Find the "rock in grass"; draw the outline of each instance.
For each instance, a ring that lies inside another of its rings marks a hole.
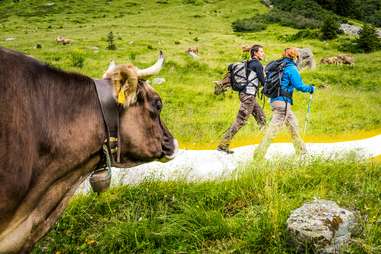
[[[340,30],[345,33],[345,34],[354,36],[358,36],[362,29],[361,28],[361,27],[353,25],[348,24],[346,23],[342,23],[344,24],[340,24],[339,30]]]
[[[316,66],[314,56],[311,49],[309,48],[297,48],[298,54],[299,52],[299,57],[296,63],[299,69],[305,69],[303,68],[314,69]]]
[[[261,0],[261,2],[269,8],[272,9],[273,7],[271,0]]]
[[[377,34],[380,39],[381,37],[381,28],[377,28],[376,31]]]
[[[340,253],[340,248],[350,242],[352,232],[354,234],[357,225],[354,213],[345,209],[339,207],[335,202],[327,200],[319,200],[317,199],[310,203],[307,203],[293,211],[287,221],[287,225],[288,231],[293,242],[299,251],[307,251],[311,250],[316,253]]]

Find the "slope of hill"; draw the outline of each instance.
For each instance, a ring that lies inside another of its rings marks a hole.
[[[1,46],[12,48],[64,69],[78,72],[95,77],[101,76],[110,60],[114,59],[118,62],[132,62],[139,66],[147,66],[155,59],[160,49],[164,50],[166,57],[166,66],[160,75],[166,79],[166,83],[156,87],[166,103],[162,115],[184,148],[206,143],[215,144],[235,117],[239,105],[235,93],[229,93],[224,97],[214,97],[212,81],[221,78],[228,64],[242,59],[241,46],[259,43],[265,46],[267,56],[265,62],[278,58],[282,49],[289,46],[311,47],[318,63],[322,57],[338,55],[337,47],[341,39],[324,42],[312,39],[288,43],[279,39],[279,35],[287,35],[295,33],[296,29],[271,24],[265,31],[254,33],[234,33],[230,25],[234,20],[268,12],[267,8],[258,1],[239,1],[239,4],[227,1],[147,1],[143,2],[107,1],[72,1],[63,2],[29,1],[4,1],[0,3],[1,22],[0,38]],[[356,54],[354,67],[343,66],[321,65],[314,71],[304,71],[302,75],[306,83],[328,86],[326,89],[319,89],[314,98],[311,122],[307,133],[312,139],[317,136],[347,133],[354,133],[360,130],[372,130],[381,128],[380,108],[381,52],[367,54]],[[260,133],[251,119],[250,124],[241,131],[235,141],[236,146],[246,140],[258,140]],[[294,109],[300,121],[304,121],[308,97],[302,94],[297,94]],[[199,47],[200,57],[196,62],[184,53],[187,47]],[[114,35],[117,51],[107,50],[107,34],[112,31]],[[55,38],[60,35],[73,39],[73,44],[64,46],[56,44]],[[268,104],[265,110],[269,113]]]

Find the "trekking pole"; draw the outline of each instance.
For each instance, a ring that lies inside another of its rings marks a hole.
[[[308,105],[307,112],[305,120],[304,131],[304,135],[306,134],[307,126],[307,124],[309,120],[311,109],[312,99],[313,97],[311,93],[310,96],[310,97]]]

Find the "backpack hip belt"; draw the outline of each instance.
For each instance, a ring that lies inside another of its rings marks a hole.
[[[280,88],[279,91],[279,96],[286,97],[292,99],[292,97],[293,93],[290,93]]]

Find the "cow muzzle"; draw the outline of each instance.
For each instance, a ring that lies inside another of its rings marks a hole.
[[[172,143],[173,147],[172,152],[171,154],[166,154],[166,152],[163,152],[163,154],[161,158],[158,160],[163,163],[164,163],[169,161],[175,158],[177,154],[179,149],[178,146],[179,148],[178,141],[175,139],[173,139],[173,145]],[[166,150],[165,148],[164,151]]]

